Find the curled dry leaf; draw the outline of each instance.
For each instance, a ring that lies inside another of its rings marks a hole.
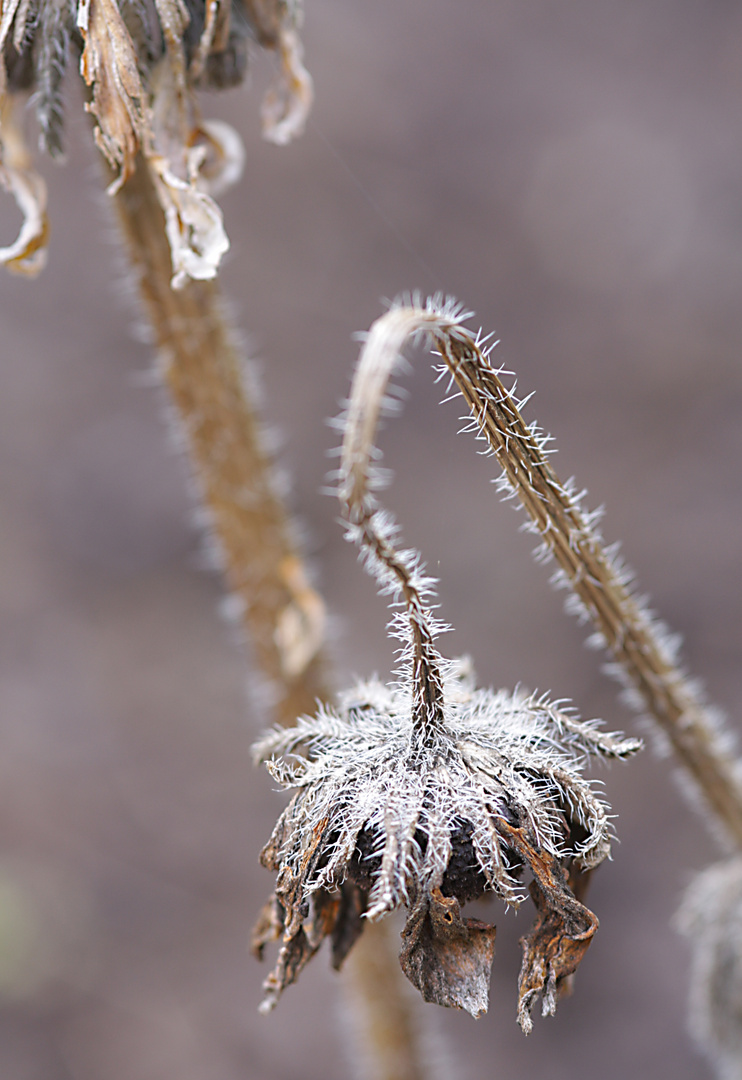
[[[303,50],[300,38],[294,26],[284,22],[278,32],[278,48],[281,64],[281,72],[275,83],[266,93],[261,110],[264,138],[278,145],[285,145],[303,133],[313,100],[313,87],[311,78],[303,63]]]
[[[287,867],[279,875],[274,893],[264,907],[252,934],[252,950],[257,959],[262,959],[265,944],[281,939],[281,945],[276,965],[264,984],[265,997],[259,1009],[265,1013],[272,1009],[285,988],[296,981],[301,971],[318,950],[325,938],[329,936],[332,944],[332,965],[337,971],[363,929],[362,918],[366,910],[366,893],[351,881],[344,882],[335,890],[317,890],[309,897],[304,896],[301,877],[297,878]],[[308,864],[321,850],[328,822],[324,821],[315,828],[311,847],[306,856]],[[278,869],[279,864],[272,840],[263,851],[261,858],[265,865]]]
[[[188,155],[189,178],[184,180],[174,174],[166,158],[154,154],[147,160],[165,216],[165,225],[171,252],[173,275],[171,282],[173,288],[182,288],[189,279],[204,280],[215,277],[222,257],[229,247],[229,241],[224,229],[221,211],[215,201],[198,187],[198,174],[205,152],[202,148],[193,148]]]
[[[510,840],[512,848],[526,860],[534,875],[529,891],[537,911],[537,917],[529,934],[521,939],[523,957],[518,986],[518,1021],[526,1035],[532,1030],[531,1009],[537,997],[542,995],[542,1016],[555,1014],[559,993],[569,988],[568,978],[576,971],[599,925],[597,917],[581,903],[576,894],[584,891],[588,872],[581,872],[573,863],[570,872],[550,853],[542,849],[529,828],[512,828],[506,821],[498,827]]]
[[[31,166],[31,159],[25,144],[17,115],[19,104],[18,99],[6,98],[0,106],[0,183],[14,198],[23,216],[23,222],[15,242],[0,249],[0,263],[15,273],[33,277],[42,270],[46,262],[48,235],[48,220],[46,212],[47,193],[44,180]]]
[[[93,91],[93,101],[85,106],[96,118],[95,141],[111,165],[119,168],[119,175],[108,188],[109,194],[114,194],[134,171],[137,151],[147,136],[149,127],[145,94],[138,68],[135,48],[115,0],[81,0],[78,10],[77,24],[85,43],[80,63],[80,70],[85,82]]]

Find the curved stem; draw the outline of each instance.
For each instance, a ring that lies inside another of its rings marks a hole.
[[[390,593],[405,604],[411,651],[413,693],[412,710],[413,732],[424,742],[426,731],[443,726],[443,687],[440,656],[434,644],[438,629],[427,602],[435,582],[423,574],[419,553],[412,551],[400,551],[395,544],[397,530],[390,516],[379,508],[372,491],[381,485],[374,473],[373,462],[378,455],[374,444],[377,427],[385,406],[389,404],[387,388],[407,339],[421,332],[453,331],[456,322],[448,315],[420,309],[396,308],[374,324],[362,349],[354,375],[347,413],[343,419],[344,435],[341,456],[339,496],[349,525],[348,537],[357,543],[366,557],[366,566],[379,583],[382,593]]]
[[[739,767],[719,733],[717,721],[677,662],[670,637],[629,590],[627,570],[618,566],[580,505],[580,499],[558,480],[544,451],[545,441],[526,424],[514,399],[473,338],[467,341],[437,334],[438,347],[478,426],[501,465],[508,487],[517,494],[543,543],[543,552],[552,555],[561,569],[563,584],[571,589],[602,638],[625,681],[667,738],[677,758],[715,818],[736,847],[742,847],[742,788]]]
[[[571,589],[580,613],[592,621],[624,682],[665,735],[684,770],[725,834],[737,848],[742,847],[742,782],[740,764],[729,751],[712,712],[678,664],[670,636],[629,589],[630,576],[610,554],[594,524],[596,517],[583,511],[580,495],[559,481],[544,450],[549,438],[524,422],[520,406],[489,362],[480,340],[461,324],[469,316],[450,301],[442,304],[434,297],[423,307],[419,302],[397,306],[372,326],[360,360],[348,413],[348,433],[342,450],[341,496],[351,508],[370,506],[369,477],[373,435],[381,410],[384,390],[407,337],[422,332],[431,338],[473,416],[471,427],[488,442],[503,471],[501,489],[518,497],[530,517],[532,531],[541,538],[540,557],[553,557],[559,566],[558,583]]]

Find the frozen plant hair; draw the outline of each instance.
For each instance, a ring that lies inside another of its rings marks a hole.
[[[490,891],[514,907],[524,899],[522,875],[531,871],[530,893],[538,911],[535,925],[524,941],[517,1016],[524,1031],[531,1030],[530,1006],[540,993],[545,1015],[555,1012],[559,988],[577,967],[597,928],[597,918],[581,903],[587,875],[610,853],[609,809],[582,774],[589,756],[625,759],[641,744],[601,732],[595,722],[582,722],[568,709],[541,696],[478,689],[466,660],[445,661],[435,644],[442,627],[431,611],[434,584],[416,551],[399,549],[398,527],[375,499],[381,481],[372,468],[375,434],[389,379],[410,333],[469,335],[459,328],[466,315],[455,303],[434,301],[410,314],[410,308],[396,307],[373,327],[362,350],[345,416],[339,490],[349,539],[358,545],[365,566],[395,608],[390,630],[403,644],[399,669],[392,683],[362,682],[291,729],[271,731],[255,748],[275,779],[295,792],[262,853],[263,864],[277,872],[276,889],[255,932],[258,953],[271,938],[282,938],[277,966],[266,982],[264,1008],[271,1008],[328,935],[338,967],[368,919],[377,919],[403,905],[407,910],[400,960],[404,971],[426,1000],[480,1014],[486,1010],[496,928],[461,915],[461,905]]]

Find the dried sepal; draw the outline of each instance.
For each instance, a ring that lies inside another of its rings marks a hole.
[[[135,168],[136,153],[149,133],[149,122],[145,91],[140,76],[134,44],[115,0],[80,0],[76,23],[85,43],[79,68],[86,85],[92,88],[92,102],[85,106],[98,120],[94,135],[96,143],[112,167],[119,170],[116,179],[109,185],[108,192],[113,195],[132,174]]]
[[[27,276],[34,276],[42,270],[46,262],[49,227],[46,211],[47,192],[44,180],[32,167],[31,159],[26,147],[18,116],[22,102],[15,96],[8,95],[0,104],[0,183],[14,198],[23,216],[23,222],[16,240],[10,245],[0,248],[0,263],[15,273]]]
[[[475,1019],[487,1011],[490,973],[495,951],[496,928],[477,919],[461,917],[459,901],[454,897],[445,897],[438,888],[433,888],[412,911],[403,931],[400,961],[404,973],[420,992],[424,1001],[468,1011]]]
[[[542,996],[542,1016],[554,1015],[560,993],[579,965],[599,925],[597,917],[579,901],[576,892],[584,892],[587,876],[579,870],[579,859],[573,862],[570,873],[560,860],[540,846],[528,827],[514,828],[502,821],[499,828],[508,836],[513,849],[521,855],[531,868],[534,878],[528,889],[537,911],[537,917],[529,934],[521,939],[523,957],[518,986],[518,1021],[526,1035],[532,1030],[531,1010],[538,995]],[[575,887],[578,880],[581,888]]]
[[[280,940],[279,954],[274,968],[264,983],[264,998],[260,1007],[262,1013],[271,1012],[285,988],[295,982],[301,971],[316,953],[327,936],[331,942],[331,961],[334,969],[339,970],[349,951],[362,932],[362,917],[365,913],[367,895],[352,882],[346,882],[334,891],[318,890],[297,909],[296,904],[296,889],[290,886],[284,891],[279,887],[264,907],[253,931],[251,942],[253,954],[262,960],[265,945]]]

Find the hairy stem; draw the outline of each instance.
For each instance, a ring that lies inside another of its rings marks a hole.
[[[379,509],[373,491],[375,486],[373,463],[378,454],[374,444],[379,420],[384,408],[388,384],[407,336],[419,328],[399,311],[393,311],[373,328],[362,350],[353,380],[347,414],[343,419],[344,433],[341,455],[339,496],[349,525],[348,535],[367,557],[366,566],[379,583],[382,591],[401,599],[405,605],[412,653],[413,697],[412,708],[413,730],[423,743],[428,730],[443,727],[443,685],[440,667],[441,659],[435,646],[436,628],[429,605],[425,602],[434,583],[422,573],[419,553],[412,551],[401,551],[396,547],[397,530],[389,515]]]
[[[310,586],[292,538],[287,514],[272,484],[271,463],[262,446],[256,412],[247,395],[241,357],[226,319],[216,283],[191,280],[180,290],[171,289],[172,268],[163,215],[147,170],[140,160],[136,172],[114,198],[145,313],[153,329],[160,354],[160,370],[172,398],[223,561],[227,583],[237,598],[259,672],[268,680],[275,697],[276,716],[280,723],[291,724],[302,712],[313,711],[317,698],[326,696],[325,661],[323,656],[324,606],[320,597]]]
[[[272,483],[270,461],[261,444],[258,421],[241,369],[241,356],[225,316],[217,285],[211,282],[189,282],[178,292],[171,288],[172,266],[162,210],[147,170],[140,157],[133,175],[115,196],[119,225],[136,279],[143,309],[152,327],[161,357],[161,370],[185,434],[189,453],[222,555],[227,583],[240,602],[245,630],[253,648],[256,666],[274,690],[276,718],[284,725],[293,724],[298,715],[314,712],[317,700],[329,699],[328,666],[323,653],[324,603],[308,582],[298,549],[293,542],[287,513]],[[365,931],[366,947],[348,960],[357,994],[360,1022],[380,1080],[425,1080],[420,1050],[394,947],[383,926],[370,924]],[[390,1045],[399,1049],[390,1056]]]
[[[622,673],[624,681],[637,692],[645,708],[669,740],[676,757],[695,784],[720,825],[737,847],[742,846],[742,789],[736,764],[725,748],[709,710],[678,664],[662,630],[628,589],[625,576],[606,551],[601,538],[579,507],[579,502],[557,478],[543,450],[544,441],[524,421],[515,400],[474,340],[437,336],[436,343],[479,428],[495,454],[510,487],[516,492],[544,545],[559,565],[564,581],[580,601]]]
[[[532,531],[542,539],[541,556],[552,556],[559,566],[560,584],[571,589],[581,612],[594,623],[624,682],[662,731],[710,812],[712,820],[736,847],[742,847],[742,787],[739,764],[730,753],[712,713],[676,661],[674,649],[666,633],[630,591],[626,574],[606,549],[592,517],[581,509],[581,497],[559,481],[544,450],[548,438],[523,421],[518,403],[489,362],[481,340],[461,324],[470,316],[454,303],[433,298],[423,304],[416,298],[394,307],[372,326],[361,352],[348,411],[341,471],[341,496],[349,507],[368,508],[373,439],[391,376],[407,340],[421,334],[432,340],[473,416],[471,428],[487,441],[503,471],[503,489],[519,498],[531,520]]]

